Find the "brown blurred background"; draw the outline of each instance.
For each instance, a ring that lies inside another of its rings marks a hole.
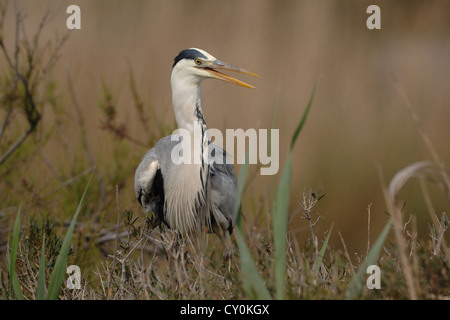
[[[67,5],[75,4],[81,7],[81,30],[71,31],[53,74],[62,93],[68,96],[66,69],[70,70],[74,88],[86,122],[87,136],[94,150],[94,157],[106,162],[112,138],[101,126],[102,112],[98,106],[103,96],[102,84],[114,90],[119,120],[127,124],[128,133],[137,139],[145,135],[132,108],[129,86],[129,71],[133,69],[138,88],[144,99],[153,105],[157,119],[175,130],[175,119],[171,108],[170,77],[172,61],[180,50],[191,47],[202,48],[220,59],[258,73],[260,78],[238,77],[256,86],[260,90],[250,90],[210,80],[203,85],[203,107],[209,128],[271,128],[275,109],[276,127],[280,129],[281,168],[293,132],[303,112],[315,83],[319,80],[316,96],[307,122],[294,149],[291,197],[291,212],[298,212],[303,190],[322,191],[326,196],[315,209],[323,218],[317,226],[319,238],[334,222],[334,231],[340,231],[351,251],[365,249],[367,241],[367,207],[371,204],[373,238],[379,233],[386,216],[377,166],[382,168],[384,179],[388,182],[397,171],[414,162],[431,158],[393,83],[392,73],[403,88],[442,158],[448,162],[450,155],[450,6],[448,1],[355,1],[340,0],[304,1],[233,0],[227,1],[187,1],[99,0],[41,1],[29,0],[16,2],[26,13],[26,28],[31,35],[48,5],[53,17],[44,30],[43,39],[66,34]],[[415,214],[419,227],[425,227],[429,220],[418,185],[413,181],[403,193],[407,215]],[[259,209],[258,201],[265,196],[273,177],[255,177],[248,193],[246,216]],[[133,175],[131,171],[120,195],[122,207],[140,212],[133,191]],[[381,7],[381,30],[366,29],[367,7],[375,3]],[[306,223],[297,213],[291,228],[300,237],[310,235]],[[437,212],[448,211],[448,205],[439,189],[431,189]],[[45,150],[46,157],[56,162],[61,161],[61,150],[49,143]],[[147,149],[130,142],[129,153],[137,160]],[[13,12],[11,2],[5,26],[13,34]],[[49,110],[44,116],[44,125],[52,122]],[[70,114],[74,112],[72,107],[62,105]],[[331,238],[340,243],[336,232]],[[73,128],[67,128],[68,137]]]

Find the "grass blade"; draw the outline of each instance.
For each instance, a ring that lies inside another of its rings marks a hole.
[[[273,213],[273,229],[275,265],[276,298],[280,300],[284,298],[285,286],[286,258],[286,241],[289,211],[289,198],[292,167],[291,153],[289,151],[287,158],[281,177],[277,192],[276,209]]]
[[[245,292],[250,299],[260,299],[267,300],[271,299],[270,293],[267,289],[263,280],[259,274],[256,265],[246,244],[240,228],[236,228],[236,238],[239,249],[240,260],[241,270],[241,276],[242,286]]]
[[[237,244],[239,249],[241,272],[241,276],[242,286],[246,294],[252,299],[266,299],[264,300],[272,299],[263,281],[258,272],[256,265],[246,244],[244,238],[242,231],[242,217],[240,208],[242,193],[244,188],[249,166],[248,155],[248,150],[247,150],[245,163],[240,168],[238,183],[238,200],[236,204],[236,229],[235,231]]]
[[[286,240],[288,228],[289,205],[290,197],[290,187],[292,171],[292,161],[291,152],[308,116],[314,98],[318,83],[316,82],[305,110],[299,123],[296,128],[292,137],[290,147],[280,180],[277,192],[277,196],[275,210],[272,215],[273,217],[273,229],[274,243],[276,294],[277,299],[283,299],[285,292],[286,257]]]
[[[366,272],[368,266],[376,264],[377,261],[383,247],[383,245],[392,226],[392,222],[389,220],[386,224],[381,233],[378,237],[376,241],[361,265],[358,273],[354,275],[351,283],[345,294],[345,299],[352,300],[358,298],[361,294],[364,287],[363,284],[364,283],[363,279]]]
[[[333,223],[323,244],[315,261],[313,267],[313,273],[317,276],[319,272],[325,252],[326,249],[328,244],[333,227]]]
[[[79,203],[66,235],[62,244],[60,252],[56,261],[54,269],[51,276],[47,294],[46,299],[49,300],[55,300],[57,299],[63,283],[66,272],[67,259],[70,251],[71,240],[76,221],[77,218],[81,210],[83,202],[87,192],[92,176],[91,175]]]
[[[302,129],[305,123],[315,95],[318,84],[318,80],[314,87],[307,105],[302,117],[292,137],[291,142],[290,149],[292,150],[298,137],[298,136]]]
[[[37,300],[44,300],[45,298],[45,228],[43,228],[43,235],[42,240],[41,255],[39,265],[38,283],[37,292],[36,294]]]
[[[21,208],[20,204],[17,214],[14,226],[12,243],[12,247],[10,256],[9,265],[9,270],[11,285],[15,294],[16,299],[20,300],[24,300],[24,298],[15,269],[16,260],[18,247],[20,232],[20,224]]]

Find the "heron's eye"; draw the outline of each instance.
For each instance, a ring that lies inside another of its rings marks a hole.
[[[202,64],[202,60],[198,58],[194,60],[194,61],[196,65],[201,65]]]

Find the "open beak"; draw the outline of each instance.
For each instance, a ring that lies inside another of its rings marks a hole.
[[[226,70],[254,76],[259,77],[259,75],[244,69],[230,65],[230,64],[223,62],[219,60],[215,60],[213,61],[209,61],[204,64],[206,64],[205,69],[210,72],[211,77],[217,79],[221,80],[248,88],[257,89],[257,88],[253,86],[221,72],[218,70]]]

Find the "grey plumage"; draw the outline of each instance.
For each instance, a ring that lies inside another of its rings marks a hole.
[[[164,178],[175,165],[171,159],[171,154],[172,150],[178,143],[178,141],[171,141],[171,136],[166,136],[158,141],[154,148],[148,151],[144,156],[142,161],[135,172],[135,181],[134,185],[137,200],[144,208],[145,212],[154,212],[167,225],[172,228],[167,221],[164,211],[164,201],[165,197],[164,186]],[[209,143],[210,153],[216,158],[220,157],[214,153],[222,154],[222,161],[217,163],[213,162],[210,166],[210,177],[211,205],[209,212],[211,218],[212,230],[217,225],[231,234],[235,223],[235,209],[237,197],[237,181],[233,167],[229,162],[226,151],[214,143]],[[203,221],[201,225],[207,225],[207,221]],[[152,164],[156,166],[156,169],[151,167]]]
[[[237,196],[237,182],[233,166],[229,163],[226,151],[209,141],[208,132],[201,105],[201,90],[200,85],[203,80],[213,78],[249,88],[254,87],[219,71],[226,70],[257,76],[251,72],[231,65],[217,59],[202,49],[190,48],[180,52],[174,60],[171,77],[172,97],[172,104],[180,133],[165,137],[159,140],[154,147],[146,153],[135,173],[135,196],[146,212],[155,212],[159,219],[182,236],[190,236],[206,229],[217,234],[226,247],[226,255],[228,256],[233,252],[230,236],[234,227]],[[177,154],[179,142],[177,138],[182,131],[188,133],[188,141],[194,144]],[[176,161],[184,157],[185,153],[191,156],[190,163]]]

